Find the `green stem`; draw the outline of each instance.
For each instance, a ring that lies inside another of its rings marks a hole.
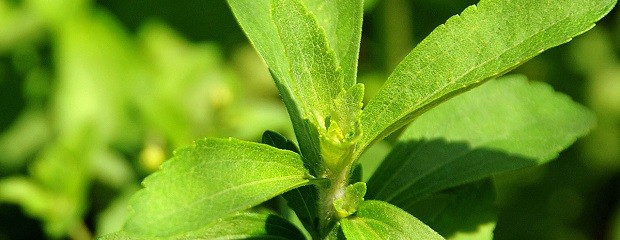
[[[330,172],[330,170],[326,170],[325,177],[330,180],[330,184],[328,188],[320,189],[319,192],[319,213],[320,229],[322,238],[326,238],[332,231],[339,219],[334,208],[334,200],[342,197],[348,184],[352,166],[346,165],[339,171]]]

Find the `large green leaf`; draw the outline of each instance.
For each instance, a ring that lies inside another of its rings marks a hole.
[[[496,173],[542,164],[556,157],[559,152],[574,142],[577,138],[585,135],[595,124],[595,116],[587,109],[577,104],[564,95],[554,92],[548,85],[538,82],[529,82],[522,76],[509,76],[496,81],[492,81],[446,102],[421,116],[403,133],[397,145],[384,161],[368,182],[368,198],[384,200],[401,207],[413,202],[421,197],[440,190],[481,179]]]
[[[444,239],[429,227],[419,220],[403,210],[399,208],[382,201],[364,201],[359,207],[355,215],[345,218],[340,221],[343,232],[347,239],[403,239],[422,240]]]
[[[296,153],[261,144],[232,139],[207,139],[195,142],[194,146],[178,149],[174,158],[164,163],[161,170],[146,178],[143,183],[145,188],[138,192],[132,200],[130,216],[123,230],[129,234],[139,236],[152,236],[163,237],[176,235],[195,230],[233,213],[245,210],[291,189],[307,184],[309,176],[300,158]]]
[[[497,209],[494,203],[495,199],[495,191],[491,179],[486,179],[481,181],[468,184],[436,193],[416,202],[404,207],[404,210],[415,216],[447,239],[452,240],[468,239],[475,240],[489,240],[493,239],[493,232],[497,219]]]
[[[411,52],[397,67],[381,90],[369,103],[362,115],[363,138],[358,151],[358,155],[370,144],[381,139],[390,133],[404,126],[425,111],[455,95],[465,91],[506,72],[547,49],[564,43],[593,27],[595,22],[611,10],[617,0],[560,0],[546,1],[524,0],[483,0],[476,6],[470,6],[458,16],[451,17],[445,24],[438,27]]]
[[[144,240],[148,239],[152,240],[159,239],[247,239],[251,238],[266,239],[305,239],[304,235],[293,224],[282,218],[274,215],[257,213],[243,212],[219,220],[193,231],[171,235],[164,237],[152,237],[136,236],[124,231],[104,236],[99,239],[104,240],[119,240],[123,239]]]

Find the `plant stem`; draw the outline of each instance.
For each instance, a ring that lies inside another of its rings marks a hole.
[[[352,167],[346,164],[340,171],[330,172],[330,169],[326,170],[325,177],[330,180],[329,188],[319,189],[319,207],[320,235],[325,239],[329,233],[331,233],[337,222],[339,220],[335,212],[333,201],[342,197],[348,184],[349,179]]]

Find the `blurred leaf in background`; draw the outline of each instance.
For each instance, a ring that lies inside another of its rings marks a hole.
[[[291,136],[290,124],[267,71],[254,52],[239,48],[226,55],[216,43],[191,43],[161,21],[149,21],[140,25],[135,33],[131,33],[109,12],[87,0],[64,1],[31,0],[14,2],[0,1],[0,86],[8,86],[2,89],[0,128],[0,238],[34,238],[24,228],[38,228],[37,224],[12,228],[9,220],[18,217],[12,207],[19,204],[25,214],[41,222],[44,234],[51,238],[86,239],[120,229],[129,196],[137,189],[141,178],[156,169],[170,154],[171,149],[190,144],[193,140],[206,136],[232,136],[243,139],[258,140],[265,129],[272,129]]]

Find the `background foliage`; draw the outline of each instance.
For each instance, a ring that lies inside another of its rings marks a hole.
[[[224,1],[175,1],[155,0],[149,2],[112,0],[0,0],[0,239],[74,238],[85,239],[118,230],[124,217],[127,198],[139,188],[139,181],[172,155],[172,150],[205,136],[230,136],[259,142],[262,131],[270,129],[292,136],[292,130],[287,115],[264,65],[249,46]],[[592,30],[569,43],[548,51],[517,69],[531,79],[547,82],[598,113],[598,127],[594,132],[561,154],[558,160],[539,168],[520,171],[496,178],[496,187],[500,216],[495,232],[496,239],[620,239],[620,15],[616,9]],[[366,84],[368,99],[409,50],[434,28],[476,1],[420,0],[366,1],[360,60],[360,80]],[[370,154],[385,155],[390,143],[389,139],[370,150]]]

